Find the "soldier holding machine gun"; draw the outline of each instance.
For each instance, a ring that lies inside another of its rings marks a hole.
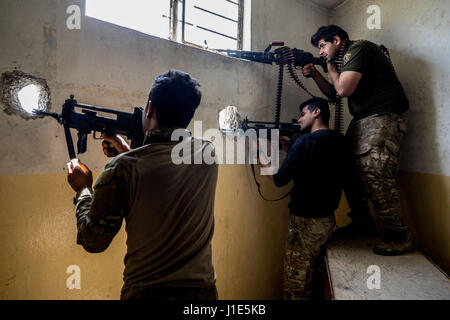
[[[338,94],[343,97],[348,97],[349,112],[354,117],[347,131],[347,136],[351,139],[363,188],[357,186],[345,192],[351,209],[350,217],[353,222],[336,232],[349,235],[367,235],[376,233],[373,217],[369,214],[368,197],[373,204],[377,216],[382,222],[384,233],[383,241],[373,248],[374,253],[382,255],[399,255],[412,251],[412,242],[409,228],[404,224],[401,214],[400,194],[397,178],[399,162],[400,145],[406,131],[406,125],[403,114],[409,109],[408,101],[391,62],[386,48],[367,41],[351,41],[346,31],[336,25],[322,26],[311,38],[311,43],[320,50],[320,55],[327,60],[329,73],[332,83],[328,82],[315,68],[313,64],[308,64],[303,69],[303,76],[313,78],[321,91],[330,98]],[[364,190],[364,195],[359,191]]]

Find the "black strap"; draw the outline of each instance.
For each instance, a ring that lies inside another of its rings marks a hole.
[[[276,202],[274,201],[279,201],[287,197],[290,193],[292,189],[286,194],[280,198],[276,199],[268,199],[264,197],[261,191],[261,186],[259,182],[257,181],[254,168],[254,164],[250,164],[251,166],[252,171],[254,179],[258,189],[258,193],[259,193],[263,200],[267,201]]]

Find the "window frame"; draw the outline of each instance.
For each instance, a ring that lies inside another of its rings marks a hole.
[[[178,42],[178,26],[181,22],[181,28],[180,42],[186,45],[192,46],[204,49],[204,47],[185,40],[185,25],[190,23],[185,20],[186,4],[186,0],[170,0],[170,22],[169,39],[173,41]],[[243,46],[244,20],[244,4],[245,0],[224,0],[238,5],[237,35],[236,44],[237,50],[242,50]],[[182,15],[181,20],[178,16],[180,4],[182,7],[181,11]]]

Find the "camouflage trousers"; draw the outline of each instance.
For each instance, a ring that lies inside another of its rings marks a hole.
[[[334,215],[322,218],[307,218],[291,215],[291,223],[289,228],[284,261],[284,299],[293,300],[310,300],[312,293],[311,282],[314,274],[314,270],[319,257],[324,252],[326,244],[332,236],[335,224],[335,219]]]
[[[401,230],[405,227],[401,214],[400,194],[399,189],[398,178],[400,146],[406,132],[406,123],[402,116],[390,113],[388,114],[376,114],[356,121],[352,121],[347,131],[346,135],[352,142],[356,159],[357,175],[360,180],[353,190],[346,190],[346,195],[353,213],[354,208],[366,208],[368,213],[368,199],[372,202],[377,215],[384,227],[386,227],[396,230]]]

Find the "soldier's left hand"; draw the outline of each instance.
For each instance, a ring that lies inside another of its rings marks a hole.
[[[78,192],[85,188],[92,188],[93,179],[91,170],[85,165],[78,160],[80,159],[73,159],[67,163],[68,173],[67,180],[70,185],[74,191]]]

